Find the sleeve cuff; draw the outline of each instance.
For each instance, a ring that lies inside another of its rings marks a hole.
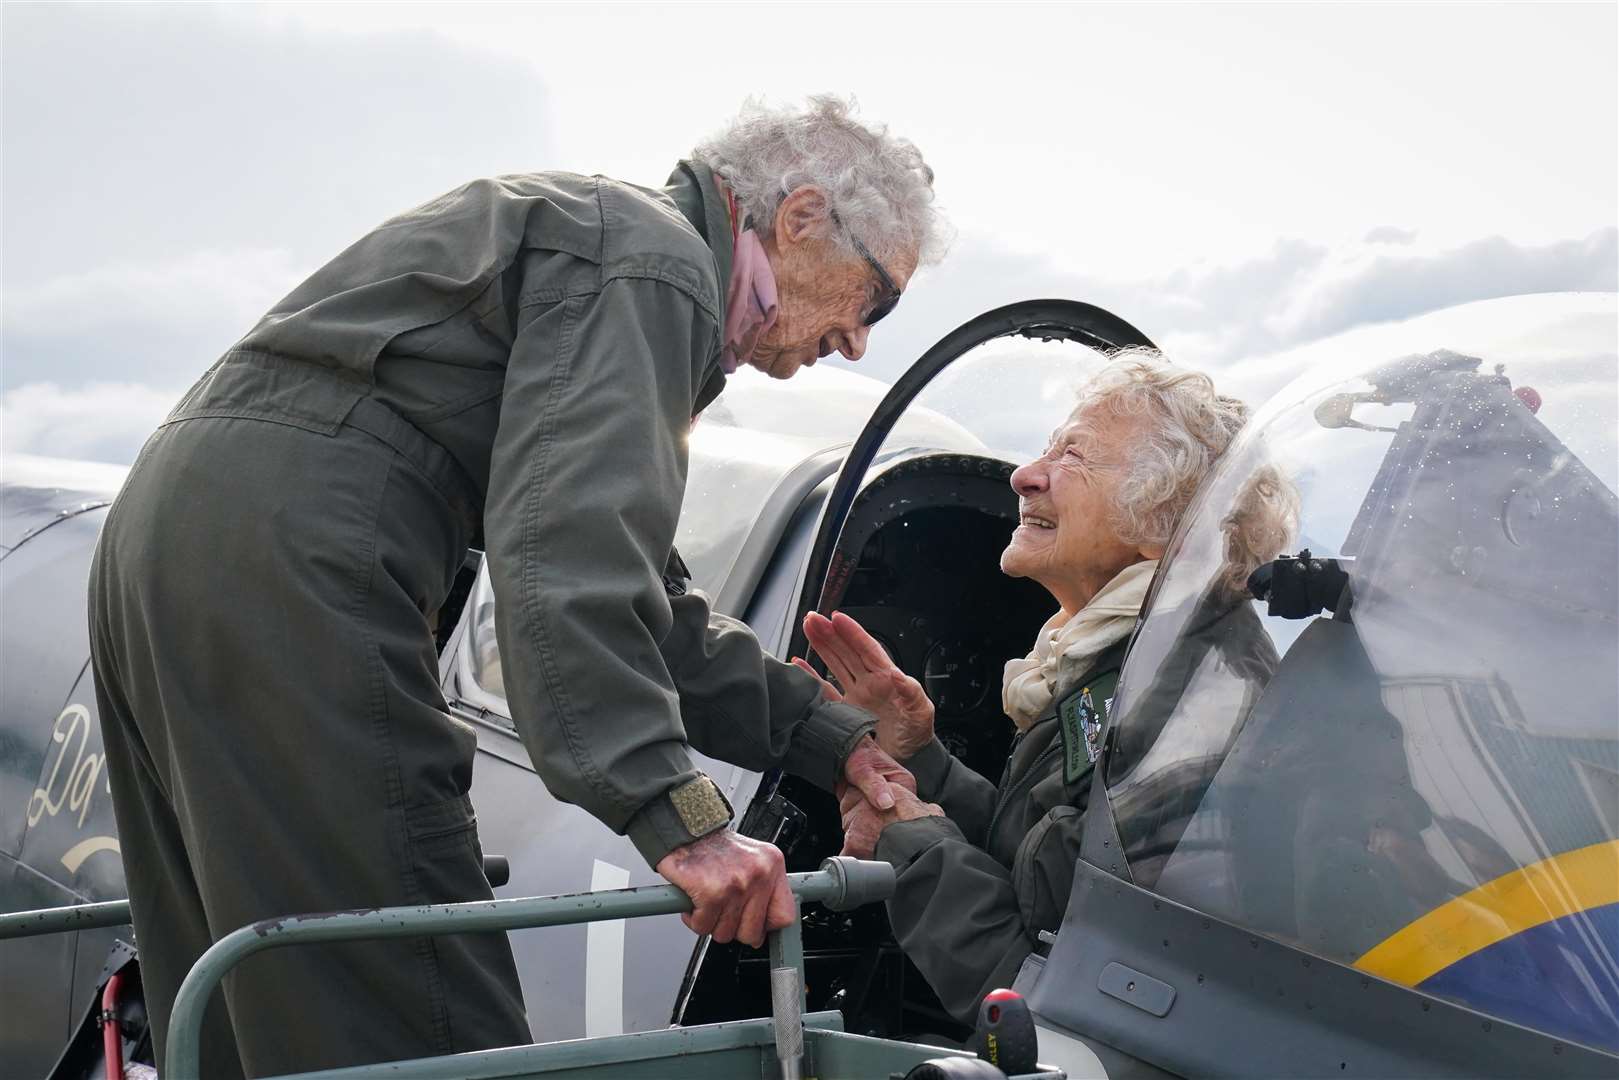
[[[670,789],[645,804],[628,822],[625,832],[650,867],[654,867],[672,850],[730,825],[733,814],[732,808],[718,787],[705,775],[700,775]]]
[[[889,825],[881,831],[874,855],[876,859],[890,863],[897,872],[902,872],[916,859],[938,843],[948,840],[966,841],[960,829],[948,817],[931,815]]]
[[[795,728],[786,754],[781,764],[786,771],[805,778],[828,791],[833,790],[843,771],[844,763],[859,741],[875,730],[875,721],[863,710],[841,702],[822,701],[813,707],[808,716]]]
[[[925,801],[934,802],[944,783],[954,759],[936,736],[915,754],[901,763],[911,772],[917,783],[917,795]]]

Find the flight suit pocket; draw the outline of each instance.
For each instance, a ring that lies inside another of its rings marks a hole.
[[[1028,833],[1020,845],[1012,865],[1012,882],[1024,924],[1031,936],[1038,930],[1053,930],[1058,926],[1065,911],[1080,843],[1083,814],[1072,806],[1059,806],[1047,813]]]
[[[460,795],[433,802],[405,808],[406,831],[413,845],[429,844],[442,838],[475,829],[476,819],[469,796]]]
[[[476,820],[469,797],[460,796],[405,810],[405,815],[415,881],[420,891],[422,903],[454,903],[490,899],[492,894],[484,873]]]

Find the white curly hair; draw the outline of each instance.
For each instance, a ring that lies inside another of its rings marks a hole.
[[[746,214],[761,225],[772,222],[784,196],[805,185],[821,189],[846,228],[835,228],[828,215],[824,233],[849,254],[855,254],[851,232],[880,257],[916,252],[919,266],[939,262],[949,243],[948,226],[934,203],[933,172],[911,141],[891,135],[885,125],[868,125],[854,118],[854,103],[831,95],[815,95],[804,108],[772,108],[753,98],[726,128],[697,146],[692,156],[723,177]]]
[[[1115,489],[1112,524],[1121,539],[1129,543],[1166,546],[1179,520],[1214,463],[1248,419],[1248,407],[1241,400],[1218,393],[1210,377],[1200,372],[1170,365],[1155,351],[1144,349],[1123,350],[1081,387],[1075,413],[1100,410],[1118,417],[1140,417],[1146,419],[1127,456],[1124,471]]]

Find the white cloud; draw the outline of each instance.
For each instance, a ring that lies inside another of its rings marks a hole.
[[[1305,287],[1286,299],[1266,325],[1279,344],[1320,338],[1361,323],[1386,321],[1479,299],[1523,293],[1617,289],[1619,283],[1619,231],[1608,227],[1581,239],[1525,247],[1494,235],[1452,249],[1424,254],[1392,253],[1385,247],[1369,245],[1339,249],[1315,268]]]
[[[547,85],[560,166],[650,183],[752,93],[783,101],[824,89],[857,95],[863,112],[915,140],[936,169],[941,200],[964,228],[994,228],[1009,246],[1057,253],[1092,273],[1105,266],[1138,277],[1203,256],[1245,259],[1285,236],[1356,238],[1390,221],[1453,245],[1498,231],[1537,244],[1615,223],[1615,10],[1614,5],[862,4],[858,20],[825,17],[822,5],[753,4],[746,19],[713,19],[691,4],[318,4],[231,7],[232,18],[302,25],[363,50],[386,29],[413,29],[528,65]],[[537,43],[613,41],[612,77],[603,79],[598,51]]]
[[[1259,258],[1191,266],[1155,276],[1107,278],[1073,273],[1047,258],[1006,250],[992,235],[965,233],[950,260],[918,280],[915,290],[874,335],[872,352],[852,369],[891,381],[946,332],[991,307],[1032,297],[1059,296],[1096,303],[1139,327],[1178,362],[1217,373],[1242,366],[1241,362],[1368,323],[1382,323],[1474,300],[1524,293],[1619,290],[1619,230],[1609,228],[1580,240],[1525,246],[1495,236],[1450,249],[1369,242],[1330,247],[1295,240],[1280,242]],[[308,271],[280,249],[199,252],[168,263],[111,263],[5,295],[6,386],[4,448],[11,451],[127,462],[182,390]]]
[[[198,250],[167,262],[109,261],[79,272],[50,277],[36,285],[8,288],[3,298],[6,330],[32,336],[51,334],[70,324],[80,331],[166,323],[182,317],[192,321],[200,315],[245,329],[314,267],[297,265],[289,252],[281,249],[246,249],[230,251]]]
[[[1380,243],[1399,245],[1405,245],[1413,242],[1419,237],[1417,231],[1390,225],[1376,227],[1368,231],[1363,240],[1367,244]]]
[[[114,384],[171,399],[308,271],[377,222],[470,176],[521,168],[572,168],[649,184],[751,93],[781,100],[828,88],[858,96],[863,114],[915,139],[938,169],[940,198],[962,227],[947,264],[921,277],[855,370],[891,380],[953,327],[998,304],[1050,295],[1094,302],[1139,326],[1180,362],[1214,371],[1361,323],[1391,320],[1470,300],[1522,292],[1617,288],[1612,7],[1379,9],[1122,5],[1012,7],[870,5],[859,35],[803,6],[767,6],[746,22],[717,27],[682,5],[320,5],[280,6],[14,6],[3,39],[3,370],[8,446],[73,444],[125,461],[140,441],[113,408],[104,439],[75,419],[118,405]],[[1448,54],[1465,35],[1470,67],[1499,77],[1461,81],[1431,58]],[[1084,63],[1041,63],[1036,42],[1081,49]],[[612,39],[613,75],[603,80],[597,50],[553,45]],[[756,45],[791,33],[800,46],[786,54]],[[1360,57],[1381,56],[1380,78],[1368,82]],[[827,69],[828,48],[863,61]],[[724,56],[724,78],[702,73],[711,57]]]
[[[0,45],[0,107],[3,111],[3,273],[6,292],[106,264],[173,263],[202,250],[283,249],[304,265],[317,266],[374,224],[479,175],[556,165],[547,130],[545,85],[526,64],[457,46],[442,36],[423,32],[374,33],[361,40],[289,26],[271,27],[242,9],[218,5],[33,5],[8,5]],[[81,315],[94,312],[96,297],[81,297]]]
[[[1177,362],[1217,372],[1249,358],[1328,336],[1360,324],[1387,322],[1475,300],[1527,293],[1619,290],[1619,230],[1609,227],[1578,240],[1526,245],[1495,236],[1452,247],[1351,242],[1335,246],[1285,239],[1257,257],[1221,262],[1206,262],[1147,276],[1074,273],[1049,258],[1007,251],[992,236],[965,231],[949,261],[919,277],[913,292],[873,335],[872,351],[855,369],[887,379],[895,377],[946,332],[980,312],[1011,301],[1043,296],[1060,296],[1097,304],[1137,326]]]
[[[6,288],[3,301],[4,383],[13,387],[41,380],[68,384],[128,380],[148,384],[189,381],[202,373],[215,357],[256,323],[259,317],[312,270],[283,249],[198,250],[167,261],[113,259],[80,271],[47,278],[37,284]]]
[[[7,390],[0,397],[0,455],[32,455],[122,463],[131,462],[143,442],[172,408],[187,387],[155,388],[146,384],[100,382],[70,389],[51,382],[38,382]]]

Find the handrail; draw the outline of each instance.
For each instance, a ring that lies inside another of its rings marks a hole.
[[[201,956],[184,979],[174,1003],[167,1040],[165,1080],[200,1080],[200,1028],[205,1008],[226,973],[245,958],[268,949],[300,944],[512,930],[691,911],[690,897],[671,884],[610,891],[453,904],[305,914],[262,921],[237,930],[220,939]],[[895,885],[894,870],[887,864],[839,857],[827,860],[820,871],[786,876],[795,898],[795,917],[787,927],[770,935],[772,965],[802,969],[802,938],[796,907],[802,901],[818,901],[835,910],[845,910],[892,896]]]
[[[121,900],[0,914],[0,940],[128,925],[131,921],[129,900]]]

